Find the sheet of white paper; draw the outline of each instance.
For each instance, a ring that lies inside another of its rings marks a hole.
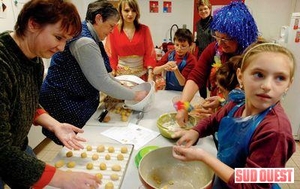
[[[101,134],[117,141],[123,144],[132,144],[134,145],[134,149],[137,150],[149,142],[153,139],[157,137],[160,133],[146,128],[140,126],[132,123],[129,123],[127,127],[113,127],[101,133]]]

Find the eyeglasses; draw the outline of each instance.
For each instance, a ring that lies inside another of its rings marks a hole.
[[[235,39],[229,38],[222,38],[215,35],[212,35],[212,37],[216,39],[216,40],[220,45],[221,42],[226,43],[227,43],[234,40]]]

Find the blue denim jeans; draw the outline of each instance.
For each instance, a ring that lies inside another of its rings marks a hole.
[[[24,151],[29,155],[30,155],[34,157],[36,157],[36,156],[33,150],[30,146],[27,146],[26,150]],[[4,189],[4,183],[1,178],[0,176],[0,189]]]

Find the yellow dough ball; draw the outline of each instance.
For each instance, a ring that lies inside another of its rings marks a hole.
[[[121,166],[116,164],[117,165],[113,165],[112,168],[113,171],[120,171],[121,170]]]
[[[105,189],[114,189],[114,184],[112,182],[108,182],[107,184],[106,182]]]
[[[60,160],[56,162],[55,165],[56,168],[60,168],[64,166],[65,162],[62,160]]]
[[[93,169],[93,163],[87,163],[86,168],[89,170]]]
[[[114,147],[110,146],[109,148],[108,146],[108,151],[109,153],[113,153],[115,151]]]
[[[120,108],[118,107],[113,111],[117,114],[121,113],[120,112]]]
[[[76,165],[77,164],[73,161],[71,161],[67,163],[67,167],[70,168],[74,168]]]
[[[125,159],[124,158],[123,154],[118,154],[117,156],[117,160],[121,161]]]
[[[121,121],[123,122],[127,122],[128,121],[128,117],[125,115],[121,115]]]
[[[105,157],[106,160],[110,160],[111,158],[111,157],[108,153]]]
[[[87,153],[86,152],[82,152],[84,153],[81,153],[81,158],[86,158],[87,157]]]
[[[128,148],[126,146],[122,146],[124,147],[121,147],[121,153],[127,153],[128,152]]]
[[[89,146],[86,146],[87,151],[92,151],[92,146],[88,145]]]
[[[66,154],[66,157],[72,157],[73,156],[73,152],[72,151],[68,151]]]
[[[93,160],[98,160],[99,159],[99,155],[97,154],[93,154],[92,159]]]
[[[105,149],[104,145],[99,145],[97,148],[97,152],[104,152],[105,150]]]
[[[100,166],[100,170],[106,170],[107,168],[106,164],[105,163],[101,163]]]
[[[100,181],[103,177],[104,176],[100,173],[96,173],[95,175]]]
[[[111,177],[110,175],[111,180],[115,181],[119,179],[119,178],[118,174],[114,173],[112,175],[111,173]]]
[[[122,115],[120,116],[126,116],[126,110],[121,110],[120,114]]]
[[[104,117],[103,121],[104,123],[108,123],[111,119],[112,118],[108,115]]]

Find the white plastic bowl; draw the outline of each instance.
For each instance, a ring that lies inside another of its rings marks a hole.
[[[121,76],[116,76],[115,78],[120,81],[128,81],[138,84],[144,83],[145,81],[138,77],[134,75],[119,75]]]
[[[131,88],[135,91],[140,91],[145,90],[149,92],[147,96],[142,100],[138,102],[137,101],[129,100],[125,100],[124,103],[124,108],[128,108],[133,110],[146,112],[150,110],[153,103],[154,103],[155,91],[155,86],[154,82],[146,82],[142,83]]]

